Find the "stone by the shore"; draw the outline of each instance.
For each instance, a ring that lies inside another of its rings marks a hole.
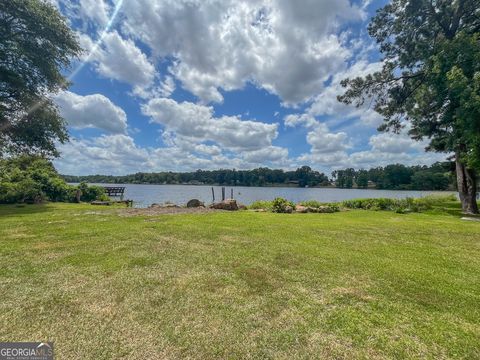
[[[191,208],[204,207],[204,203],[197,199],[190,199],[187,204],[187,208]]]
[[[238,204],[237,204],[236,200],[232,199],[228,199],[221,202],[210,205],[210,208],[215,209],[222,210],[235,211],[239,210]]]
[[[304,206],[300,205],[296,205],[295,210],[296,212],[301,213],[306,213],[308,212],[308,208]]]
[[[298,213],[332,213],[336,211],[332,208],[328,206],[312,207],[308,207],[300,205],[296,205],[295,210]]]
[[[163,204],[154,203],[150,205],[149,208],[179,208],[179,206],[175,204],[171,203],[167,203]]]

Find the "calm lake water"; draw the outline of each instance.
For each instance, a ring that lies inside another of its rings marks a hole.
[[[230,187],[226,186],[226,197],[229,198],[233,188],[234,198],[241,203],[247,205],[258,200],[272,200],[276,197],[283,197],[295,203],[308,200],[317,200],[323,202],[336,202],[350,199],[361,198],[377,198],[382,197],[391,198],[422,197],[431,194],[449,194],[452,192],[416,191],[372,190],[324,188],[304,188],[282,187]],[[124,199],[133,199],[135,207],[146,207],[154,203],[161,203],[170,202],[182,205],[186,204],[188,200],[196,198],[208,204],[212,202],[212,195],[211,186],[177,185],[151,185],[129,184],[94,184],[102,186],[126,186]],[[214,185],[215,196],[216,200],[221,200],[221,187]]]

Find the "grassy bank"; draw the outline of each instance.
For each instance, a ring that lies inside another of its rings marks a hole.
[[[119,215],[117,209],[68,204],[50,204],[37,206],[0,206],[0,341],[23,341],[54,340],[58,359],[106,359],[123,357],[137,359],[182,358],[320,358],[324,359],[381,358],[480,358],[480,223],[459,220],[457,205],[420,214],[397,214],[393,212],[355,210],[331,214],[279,214],[250,212],[126,217]]]

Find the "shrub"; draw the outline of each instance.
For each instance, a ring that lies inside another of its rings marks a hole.
[[[340,211],[340,207],[339,204],[335,203],[324,203],[314,200],[307,200],[309,201],[305,201],[298,203],[302,206],[309,207],[315,209],[322,210],[317,212],[320,212],[331,213]]]
[[[92,185],[94,186],[89,186],[84,182],[83,182],[79,184],[78,188],[81,192],[81,198],[80,196],[81,201],[88,202],[94,201],[95,200],[105,201],[109,199],[107,195],[106,196],[105,191],[103,187]]]
[[[20,181],[14,183],[12,182],[0,182],[0,203],[10,204],[15,203],[39,203],[47,200],[46,194],[42,191],[41,186],[30,178],[25,178]]]
[[[17,183],[5,182],[1,182],[0,185],[0,203],[8,204],[15,203],[19,202],[21,198],[21,195],[18,190],[18,187]]]
[[[416,202],[421,205],[424,206],[431,208],[439,206],[444,206],[449,203],[458,201],[457,197],[454,193],[449,195],[431,195],[416,199]]]
[[[57,201],[72,202],[76,201],[76,193],[77,187],[69,185],[61,178],[53,166],[51,162],[44,158],[33,156],[21,156],[16,158],[11,158],[0,160],[0,203],[36,203],[46,201]],[[108,199],[105,194],[103,188],[96,186],[88,186],[82,183],[82,201],[87,201]]]
[[[293,203],[283,198],[278,197],[274,199],[272,203],[272,207],[271,211],[275,213],[288,213],[292,212],[295,206]]]
[[[343,207],[351,209],[377,210],[392,210],[395,204],[396,199],[382,198],[369,198],[367,199],[355,199],[343,201],[341,204]]]
[[[382,198],[360,199],[346,200],[341,203],[342,207],[353,209],[376,210],[381,210],[394,211],[398,213],[423,212],[439,206],[443,206],[448,203],[456,200],[455,195],[440,196],[436,195],[415,199],[414,198],[396,199]]]
[[[43,202],[47,200],[47,196],[42,189],[41,184],[36,182],[30,178],[26,178],[18,183],[17,190],[20,201],[21,202],[33,204],[34,203],[39,203]]]
[[[328,203],[321,206],[325,209],[331,210],[328,212],[339,212],[340,210],[340,206],[338,204],[334,203]]]
[[[62,179],[58,178],[50,178],[44,185],[45,192],[48,196],[49,200],[56,202],[60,202],[65,201],[69,202],[71,198],[70,194],[76,190],[76,187],[71,185],[66,184]]]
[[[318,208],[326,204],[324,204],[318,201],[314,200],[307,200],[309,201],[305,201],[298,203],[301,205],[307,207]]]
[[[266,210],[271,211],[272,209],[273,202],[272,201],[268,201],[260,200],[254,202],[248,206],[248,209],[257,210],[263,209]]]
[[[338,203],[323,203],[319,201],[315,200],[309,200],[307,201],[302,201],[301,200],[300,205],[307,207],[310,207],[315,209],[319,209],[332,210],[329,212],[336,212],[340,211],[340,207]]]

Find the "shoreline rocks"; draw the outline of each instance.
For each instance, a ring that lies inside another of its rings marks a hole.
[[[179,208],[181,207],[177,205],[172,203],[167,203],[163,204],[153,203],[147,208]]]
[[[273,210],[267,209],[250,209],[244,205],[240,204],[234,199],[228,199],[208,205],[198,199],[190,199],[186,205],[180,206],[169,202],[162,204],[155,203],[149,206],[150,209],[169,210],[167,209],[178,210],[184,209],[187,210],[202,209],[215,210],[232,211],[247,210],[257,212],[268,212]],[[329,205],[324,205],[316,207],[298,204],[294,205],[286,205],[281,213],[293,214],[291,213],[334,213],[340,210],[340,208]]]
[[[301,205],[296,205],[295,210],[298,213],[307,213],[309,212],[309,208]]]
[[[210,205],[211,210],[212,209],[223,210],[231,211],[235,211],[239,210],[239,207],[235,199],[228,199],[221,202]]]
[[[190,200],[189,200],[186,206],[188,207],[186,208],[192,208],[205,207],[204,203],[197,199],[192,199]]]

